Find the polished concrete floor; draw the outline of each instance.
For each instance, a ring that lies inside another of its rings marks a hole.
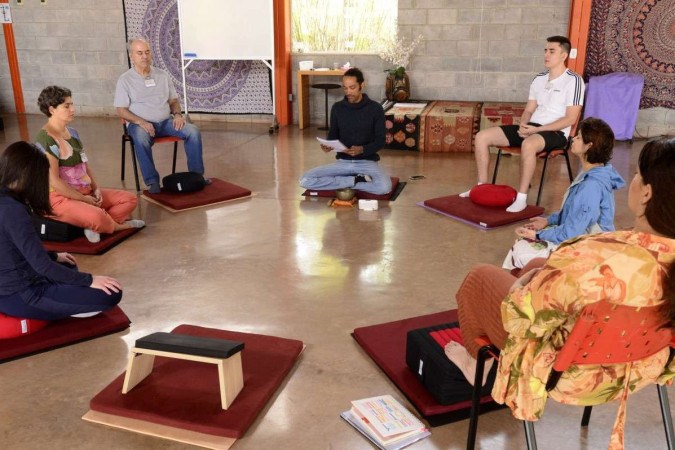
[[[301,339],[307,347],[294,369],[235,449],[369,449],[371,445],[338,417],[353,399],[389,393],[405,402],[403,396],[351,338],[350,332],[357,327],[456,308],[454,294],[471,265],[483,262],[500,264],[514,237],[514,225],[491,231],[480,231],[415,205],[418,201],[463,191],[475,181],[473,157],[468,154],[429,154],[395,151],[381,151],[383,168],[404,180],[414,175],[425,175],[425,180],[410,181],[400,197],[371,216],[355,210],[334,210],[323,201],[302,200],[296,181],[303,171],[331,160],[318,148],[316,127],[300,131],[291,126],[270,136],[266,124],[202,122],[207,174],[244,186],[255,192],[251,199],[174,214],[141,199],[134,215],[147,221],[146,229],[102,256],[78,256],[82,270],[121,279],[125,292],[121,305],[133,322],[128,331],[0,365],[0,445],[6,449],[170,449],[190,447],[81,421],[90,399],[125,368],[128,350],[137,338],[156,331],[167,331],[182,323]],[[589,431],[579,429],[581,409],[549,403],[544,419],[536,425],[540,448],[579,449],[606,448],[617,406],[597,407]],[[104,186],[134,190],[130,163],[125,183],[119,180],[120,126],[116,118],[77,118],[73,124],[79,131],[98,180]],[[666,448],[655,388],[629,398],[626,448]],[[479,445],[485,449],[524,449],[522,426],[504,410],[484,415],[479,423]],[[468,423],[464,421],[432,429],[431,437],[413,447],[419,449],[464,448]],[[0,146],[35,134],[44,121],[42,116],[5,116],[5,131],[0,133]],[[563,160],[552,162],[542,204],[548,209],[557,208],[567,184]],[[632,177],[640,144],[618,143],[613,163],[627,180]],[[616,194],[618,228],[631,227],[624,189]],[[518,174],[517,158],[503,162],[499,181],[515,185]],[[163,175],[170,171],[170,147],[154,149],[158,168]],[[185,170],[185,154],[179,155],[179,170]]]

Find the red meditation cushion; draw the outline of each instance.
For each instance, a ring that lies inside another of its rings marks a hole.
[[[482,184],[483,185],[478,185],[471,189],[469,197],[472,202],[478,205],[492,207],[506,207],[510,205],[515,201],[517,194],[516,190],[510,186],[506,185]]]
[[[49,321],[33,319],[28,319],[13,317],[0,313],[0,339],[9,339],[33,333],[42,329],[48,325]]]

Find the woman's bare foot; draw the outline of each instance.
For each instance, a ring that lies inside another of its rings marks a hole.
[[[446,345],[444,349],[446,356],[460,369],[467,380],[472,385],[474,385],[475,376],[477,364],[477,360],[471,356],[464,346],[454,341],[450,341]],[[481,386],[485,385],[486,380],[493,363],[493,359],[489,359],[485,363],[483,378]]]

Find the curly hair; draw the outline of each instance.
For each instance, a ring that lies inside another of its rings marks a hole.
[[[353,67],[355,68],[351,68],[344,72],[343,77],[355,77],[358,84],[362,84],[365,81],[363,73],[360,69]]]
[[[56,86],[48,86],[42,90],[38,97],[37,101],[40,111],[48,117],[51,117],[50,107],[56,107],[64,102],[67,97],[72,97],[71,91],[67,88]]]
[[[606,164],[611,160],[612,156],[615,137],[611,128],[607,123],[600,119],[589,117],[580,122],[578,128],[578,132],[585,144],[592,143],[592,146],[586,151],[586,160],[590,163],[595,164],[599,163]]]

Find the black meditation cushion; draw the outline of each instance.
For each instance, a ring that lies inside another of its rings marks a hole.
[[[162,181],[163,188],[168,191],[178,193],[188,193],[202,190],[205,185],[204,177],[200,174],[192,172],[178,172],[164,177]]]
[[[32,217],[33,225],[41,240],[45,241],[62,242],[69,242],[84,235],[83,229],[79,227],[33,214]]]

